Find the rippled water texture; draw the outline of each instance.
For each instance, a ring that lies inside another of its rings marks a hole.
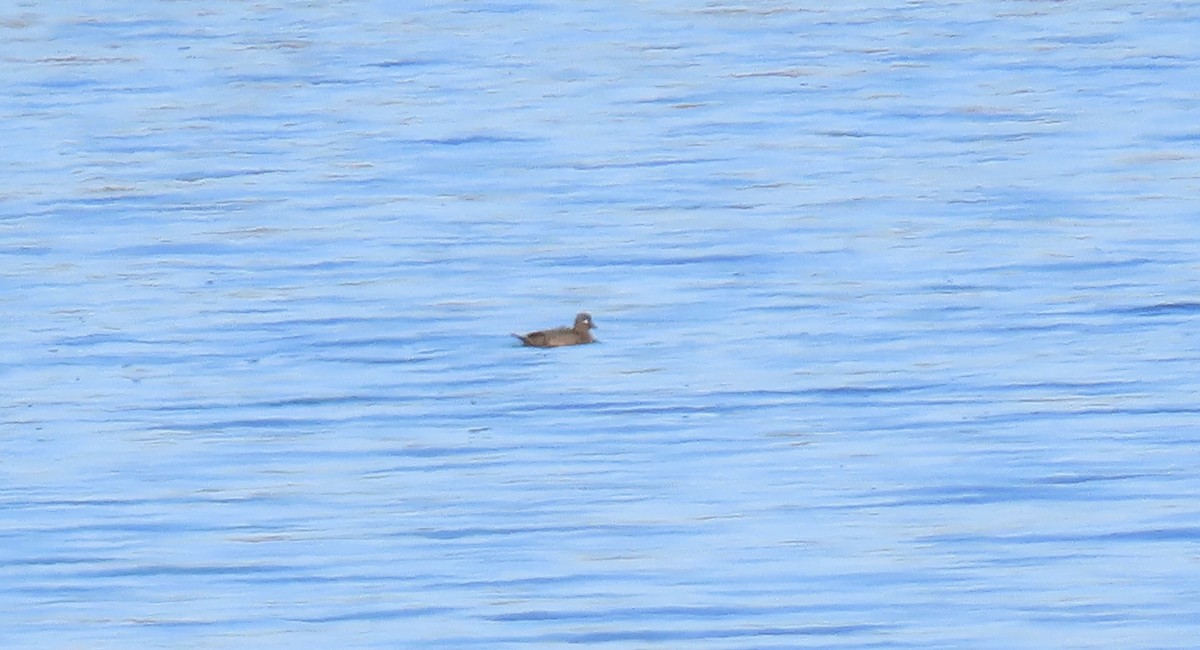
[[[826,10],[772,3],[24,2],[0,10],[0,307],[5,325],[0,354],[0,646],[15,648],[796,648],[1192,648],[1200,634],[1199,380],[1200,9],[1188,3],[848,2]],[[582,309],[594,314],[600,345],[544,350],[523,348],[508,334],[567,324]]]

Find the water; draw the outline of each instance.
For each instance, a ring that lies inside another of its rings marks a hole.
[[[0,641],[16,648],[537,647],[1191,647],[1200,587],[1196,421],[1200,161],[1198,8],[1162,3],[843,3],[834,8],[656,2],[571,7],[528,3],[258,3],[232,6],[193,0],[166,4],[24,3],[1,13],[0,299],[3,315],[0,487]],[[601,345],[543,351],[519,348],[508,333],[564,324],[583,308],[595,315]]]

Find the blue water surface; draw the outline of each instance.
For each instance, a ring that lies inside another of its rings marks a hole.
[[[826,9],[788,3],[182,2],[19,3],[0,11],[0,314],[0,646],[16,648],[520,648],[586,646],[620,648],[1192,648],[1200,634],[1200,372],[1200,126],[1200,8],[1185,3],[845,2]],[[509,333],[566,324],[582,309],[594,314],[600,345],[548,350],[523,349]]]

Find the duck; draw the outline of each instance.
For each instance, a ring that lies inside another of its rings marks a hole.
[[[594,343],[596,341],[589,330],[596,328],[589,313],[581,312],[576,316],[572,327],[563,327],[524,334],[512,334],[526,346],[546,348]]]

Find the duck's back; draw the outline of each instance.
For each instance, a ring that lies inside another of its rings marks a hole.
[[[589,331],[581,333],[571,328],[558,328],[550,330],[533,332],[525,335],[516,335],[526,346],[537,347],[556,347],[592,343],[594,340]]]

